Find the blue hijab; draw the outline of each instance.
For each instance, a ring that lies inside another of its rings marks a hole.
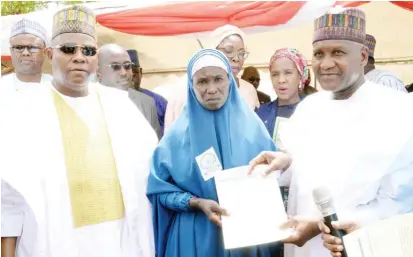
[[[262,151],[271,150],[276,150],[272,140],[258,116],[251,110],[240,96],[227,58],[220,52],[214,49],[203,49],[194,55],[187,66],[188,82],[188,94],[187,104],[178,118],[164,136],[154,153],[148,183],[147,195],[152,205],[155,240],[155,249],[159,257],[207,257],[211,256],[218,257],[259,256],[263,257],[270,256],[268,247],[264,246],[230,250],[224,250],[221,230],[215,224],[211,223],[203,212],[190,209],[179,212],[165,207],[161,202],[161,195],[170,194],[189,194],[196,197],[218,201],[214,179],[204,181],[197,164],[195,158],[210,148],[213,147],[224,169],[245,165]],[[225,63],[227,72],[230,80],[229,94],[226,102],[219,110],[213,111],[205,109],[197,100],[192,83],[192,71],[194,63],[205,55],[212,55]]]

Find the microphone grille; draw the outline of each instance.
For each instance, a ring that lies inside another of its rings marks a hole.
[[[333,202],[330,190],[326,187],[319,187],[314,189],[313,190],[313,198],[315,203],[320,209],[322,211],[324,210],[333,208]]]

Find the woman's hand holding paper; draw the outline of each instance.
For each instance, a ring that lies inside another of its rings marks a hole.
[[[192,198],[189,203],[192,208],[200,210],[205,213],[205,214],[211,222],[215,224],[219,227],[222,227],[221,216],[227,216],[228,212],[219,205],[216,201],[212,200],[196,198]]]

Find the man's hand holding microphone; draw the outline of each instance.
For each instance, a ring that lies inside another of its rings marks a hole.
[[[316,188],[313,192],[314,201],[323,214],[324,220],[317,221],[295,217],[290,219],[285,226],[294,229],[295,233],[283,242],[294,244],[300,247],[304,245],[309,240],[316,236],[321,232],[324,243],[324,247],[329,250],[332,256],[337,257],[347,257],[344,248],[342,240],[342,236],[352,232],[358,228],[358,224],[351,222],[337,221],[337,216],[333,207],[332,200],[330,193],[327,188]],[[285,152],[280,151],[276,152],[266,151],[261,153],[250,162],[249,174],[251,173],[257,165],[262,164],[269,165],[265,173],[267,175],[274,171],[284,171],[288,169],[292,162],[291,155]]]

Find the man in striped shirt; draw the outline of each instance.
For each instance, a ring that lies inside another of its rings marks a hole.
[[[376,40],[373,35],[366,34],[366,45],[368,48],[369,55],[368,62],[364,69],[365,76],[366,80],[370,81],[377,84],[392,88],[399,91],[407,92],[406,88],[402,81],[398,78],[392,73],[388,71],[384,70],[376,69],[375,66],[374,49],[375,51]]]

